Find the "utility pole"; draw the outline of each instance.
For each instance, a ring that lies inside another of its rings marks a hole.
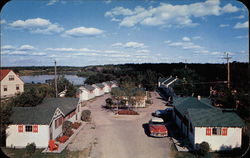
[[[54,60],[55,66],[55,94],[56,92],[55,97],[57,98],[58,93],[57,86],[57,75],[56,64],[56,60]]]
[[[230,87],[230,64],[229,59],[230,61],[231,57],[229,57],[229,53],[226,53],[226,57],[222,58],[227,60],[227,72],[228,70],[227,75],[227,84],[229,90]]]
[[[185,69],[187,69],[187,60],[185,58]]]

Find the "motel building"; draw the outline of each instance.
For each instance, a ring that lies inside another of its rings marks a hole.
[[[204,141],[208,143],[212,151],[216,151],[229,150],[236,148],[241,148],[242,142],[242,130],[245,125],[241,118],[234,112],[227,110],[227,111],[213,107],[210,102],[207,98],[203,98],[197,97],[199,98],[189,97],[179,97],[174,99],[174,105],[173,118],[180,129],[182,134],[187,137],[192,145],[193,149],[197,149],[199,144]]]
[[[44,148],[48,147],[49,140],[55,139],[60,136],[62,136],[62,126],[65,121],[69,121],[73,122],[80,121],[81,107],[79,103],[79,98],[45,98],[42,103],[34,107],[13,107],[13,112],[10,118],[11,123],[6,130],[7,137],[6,140],[6,147],[11,148],[25,148],[28,143],[35,143],[37,148]]]

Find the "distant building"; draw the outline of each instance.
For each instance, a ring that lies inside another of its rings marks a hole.
[[[198,145],[204,141],[208,143],[213,151],[230,150],[236,148],[240,148],[242,143],[242,130],[244,126],[244,123],[237,114],[231,111],[224,111],[220,109],[213,107],[210,102],[207,98],[203,98],[197,97],[199,98],[187,97],[179,97],[174,100],[174,107],[173,118],[180,129],[184,136],[188,138],[194,149],[198,149]]]
[[[20,79],[18,75],[16,74],[11,70],[7,69],[2,69],[4,70],[0,70],[0,76],[1,94],[1,98],[11,97],[21,93],[24,92],[24,82]]]
[[[113,86],[109,84],[106,82],[101,83],[104,85],[104,91],[105,93],[109,93],[111,90],[111,86]]]
[[[97,84],[93,84],[91,85],[95,88],[94,91],[95,96],[100,96],[104,94],[104,88],[105,86],[101,83],[95,83]]]
[[[173,88],[172,88],[174,85],[179,79],[177,77],[173,77],[171,76],[167,78],[163,77],[162,79],[161,76],[158,80],[158,87],[162,92],[162,93],[167,100],[169,101],[173,100],[172,99],[175,95]]]
[[[84,85],[78,88],[77,97],[80,98],[81,103],[83,101],[89,100],[95,97],[94,89],[95,89],[93,86],[89,85]]]
[[[49,140],[54,139],[62,135],[62,126],[65,121],[69,121],[73,122],[80,121],[81,113],[81,107],[79,101],[79,99],[75,98],[45,98],[42,103],[34,107],[13,107],[13,112],[10,118],[11,122],[12,122],[6,130],[7,137],[6,138],[6,147],[11,148],[25,148],[28,143],[34,142],[37,148],[45,148],[48,146]]]

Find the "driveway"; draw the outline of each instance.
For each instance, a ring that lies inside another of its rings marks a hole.
[[[88,102],[86,108],[90,109],[92,113],[93,121],[95,125],[95,138],[96,142],[92,148],[92,151],[90,155],[91,158],[155,158],[165,158],[169,157],[170,147],[171,141],[167,138],[154,138],[147,136],[147,127],[147,123],[151,117],[151,113],[158,109],[166,109],[165,103],[157,93],[153,92],[151,95],[153,100],[153,105],[146,108],[137,109],[140,113],[140,115],[134,116],[127,116],[121,115],[117,116],[112,113],[101,108],[102,105],[105,105],[105,99],[109,97],[109,94],[96,98],[93,102]]]

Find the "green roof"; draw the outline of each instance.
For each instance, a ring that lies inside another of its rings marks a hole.
[[[66,115],[73,111],[76,107],[78,103],[79,98],[45,98],[42,103],[38,105],[35,107],[13,107],[13,112],[10,118],[12,124],[49,124],[54,114],[56,109],[59,108],[62,112],[65,116]]]
[[[177,111],[183,116],[185,116],[184,115],[188,117],[193,126],[200,127],[243,127],[244,123],[238,115],[234,112],[224,111],[221,109],[212,106],[210,100],[206,98],[203,98],[199,100],[197,98],[191,97],[180,97],[174,99],[174,106]]]
[[[244,125],[244,123],[240,117],[234,112],[223,112],[222,110],[218,109],[188,109],[188,115],[193,126],[198,127],[243,127]]]
[[[105,86],[101,83],[95,83],[97,84],[93,84],[100,88],[104,88]]]

